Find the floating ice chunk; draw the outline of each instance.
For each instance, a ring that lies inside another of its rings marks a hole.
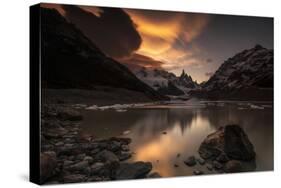
[[[255,105],[251,104],[253,105],[250,105],[250,108],[255,109],[264,109],[264,107],[263,106],[259,106]]]
[[[121,134],[126,135],[130,133],[130,130],[127,130],[125,131]]]
[[[98,110],[100,108],[96,105],[94,105],[87,107],[86,110]]]
[[[242,107],[238,107],[238,110],[245,110],[247,108]]]
[[[124,109],[116,109],[117,112],[126,112],[128,110]]]

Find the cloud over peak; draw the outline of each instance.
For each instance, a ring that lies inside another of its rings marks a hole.
[[[141,37],[137,31],[133,22],[128,14],[121,9],[117,8],[108,8],[86,7],[81,8],[77,6],[64,5],[63,8],[65,12],[65,17],[83,31],[84,34],[91,40],[104,52],[108,55],[114,57],[122,57],[131,55],[134,51],[138,50],[140,46],[142,41]]]

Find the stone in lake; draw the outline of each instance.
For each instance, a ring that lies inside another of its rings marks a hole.
[[[227,156],[227,157],[231,159],[242,160],[251,160],[255,159],[255,153],[254,148],[248,137],[241,127],[237,125],[226,125],[225,127],[221,127],[215,132],[207,136],[207,138],[202,142],[200,146],[199,151],[200,156],[204,159],[208,159],[213,160],[220,156],[221,155],[223,151]]]
[[[94,157],[96,161],[97,160],[103,162],[110,162],[108,163],[114,162],[118,162],[119,160],[117,156],[112,152],[107,150],[103,150]]]
[[[132,155],[131,152],[125,152],[121,151],[121,152],[118,156],[119,160],[122,161],[126,160],[130,158],[131,158]]]
[[[229,159],[226,154],[222,152],[216,159],[216,161],[223,163],[227,162],[228,160],[229,162]]]
[[[197,161],[200,165],[204,165],[205,164],[205,160],[201,158],[198,158]]]
[[[158,178],[163,177],[157,172],[153,172],[149,174],[148,173],[147,178]]]
[[[115,179],[119,180],[132,179],[145,178],[148,173],[152,170],[152,164],[149,162],[136,162],[134,163],[121,163],[119,167],[117,168],[116,172]]]
[[[40,173],[41,183],[45,182],[47,179],[54,175],[54,171],[57,166],[57,160],[56,153],[51,151],[49,151],[40,154]]]
[[[210,171],[214,170],[213,169],[212,165],[208,164],[207,163],[206,168]]]
[[[68,174],[70,175],[65,175],[63,178],[64,183],[70,183],[83,182],[86,178],[86,176],[81,174]]]
[[[193,156],[191,156],[187,158],[184,162],[185,164],[189,166],[192,166],[196,165],[196,158]]]
[[[194,170],[193,173],[195,175],[200,175],[204,174],[204,172],[199,170]]]
[[[218,169],[216,170],[221,169],[223,168],[223,165],[217,161],[213,161],[212,166],[213,164],[213,168]]]
[[[227,162],[224,167],[224,171],[228,173],[241,172],[243,171],[243,167],[241,162],[237,160],[231,160]]]

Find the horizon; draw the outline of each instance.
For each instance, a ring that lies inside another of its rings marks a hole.
[[[183,70],[195,80],[200,83],[208,80],[225,60],[246,49],[253,48],[257,43],[268,49],[273,49],[273,18],[244,16],[193,13],[183,12],[114,8],[90,6],[77,6],[43,3],[40,7],[49,8],[54,8],[69,21],[73,23],[78,28],[99,48],[107,55],[115,59],[124,64],[135,67],[142,66],[140,67],[163,69],[179,77]]]

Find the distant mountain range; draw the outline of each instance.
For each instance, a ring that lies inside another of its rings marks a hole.
[[[42,49],[41,53],[42,61],[42,87],[56,89],[78,89],[98,91],[100,87],[115,88],[119,88],[138,93],[138,101],[141,101],[141,97],[152,100],[168,100],[167,96],[190,96],[208,99],[255,100],[273,100],[273,51],[258,45],[251,49],[245,50],[226,60],[209,80],[203,83],[199,84],[195,81],[184,70],[180,76],[161,69],[154,69],[138,68],[131,71],[124,65],[106,55],[78,29],[74,25],[69,22],[54,9],[49,9],[41,8],[42,37],[41,38]],[[133,99],[136,95],[133,94],[129,96]],[[111,92],[110,95],[117,95],[117,93]]]
[[[140,70],[136,70],[134,71],[136,76],[141,80],[160,93],[164,95],[172,95],[176,96],[183,95],[187,95],[190,91],[191,90],[198,89],[200,85],[196,83],[198,82],[193,81],[192,77],[186,74],[183,69],[182,75],[178,77],[174,74],[164,70],[156,69],[151,69],[141,68]]]
[[[211,99],[222,99],[245,100],[273,100],[273,50],[267,49],[258,44],[254,48],[243,51],[230,58],[224,62],[210,79],[204,84],[200,90],[194,91],[192,92],[194,96],[206,98]]]
[[[68,89],[70,88],[81,89],[98,90],[99,86],[113,88],[120,88],[141,93],[144,98],[148,98],[152,100],[167,100],[167,97],[163,96],[141,81],[125,66],[107,56],[102,52],[78,29],[74,25],[70,23],[54,9],[49,9],[41,8],[42,54],[42,88]],[[134,96],[132,93],[132,99]]]

